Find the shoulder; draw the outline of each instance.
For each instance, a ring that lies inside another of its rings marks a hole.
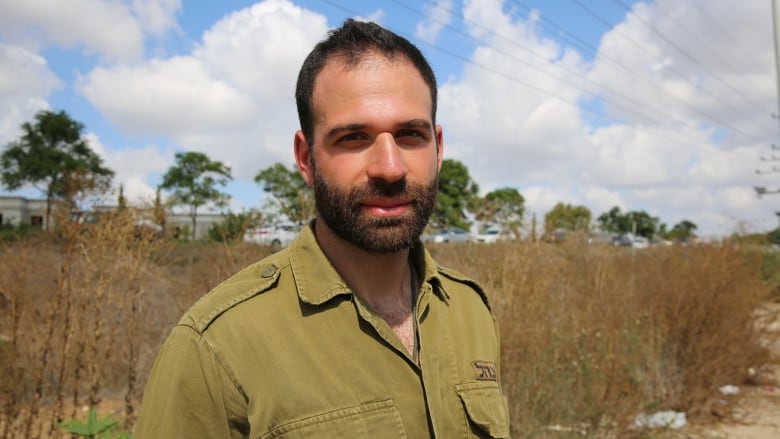
[[[459,271],[438,264],[436,266],[442,286],[449,295],[461,294],[473,294],[479,297],[486,306],[490,309],[488,298],[482,286],[476,281]]]
[[[218,285],[194,303],[179,321],[179,325],[188,326],[200,335],[217,319],[229,310],[253,298],[276,288],[280,277],[285,270],[289,270],[289,264],[288,250],[284,249],[242,269]]]

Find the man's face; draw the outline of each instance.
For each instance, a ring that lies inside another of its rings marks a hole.
[[[408,248],[423,231],[435,204],[443,145],[440,127],[432,126],[430,91],[418,71],[402,58],[391,61],[380,55],[366,57],[359,65],[347,68],[336,59],[328,62],[317,78],[313,95],[314,123],[314,143],[310,157],[301,133],[296,134],[296,157],[305,180],[314,187],[318,217],[336,236],[369,252],[388,253]]]

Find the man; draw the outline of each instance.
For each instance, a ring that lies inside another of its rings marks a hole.
[[[290,247],[240,271],[201,299],[184,316],[161,348],[148,383],[135,438],[309,438],[456,438],[509,436],[508,408],[500,384],[498,330],[481,287],[457,272],[438,266],[418,240],[434,207],[443,149],[442,128],[435,124],[436,84],[432,70],[417,48],[406,40],[374,24],[348,20],[314,48],[299,72],[296,94],[301,130],[294,135],[294,151],[299,171],[315,193],[317,216]]]

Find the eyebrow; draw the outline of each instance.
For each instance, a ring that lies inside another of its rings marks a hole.
[[[356,123],[352,124],[337,125],[328,131],[325,137],[328,139],[335,137],[344,132],[351,132],[363,130],[369,125]],[[398,128],[422,128],[428,130],[432,130],[432,124],[428,121],[424,119],[413,119],[406,121],[399,124]]]

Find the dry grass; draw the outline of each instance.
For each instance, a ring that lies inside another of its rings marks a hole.
[[[714,416],[727,416],[717,389],[722,385],[744,383],[750,367],[758,368],[770,361],[768,351],[758,342],[762,332],[753,325],[753,313],[767,299],[770,288],[760,282],[761,255],[729,246],[658,248],[636,251],[573,241],[560,246],[525,244],[499,247],[471,246],[466,249],[442,246],[434,249],[439,260],[471,273],[487,287],[502,329],[503,357],[503,380],[510,396],[514,435],[518,437],[537,437],[552,426],[595,435],[609,433],[624,437],[642,434],[629,429],[637,413],[670,410],[686,412],[690,420],[706,422]]]
[[[593,435],[626,437],[641,434],[627,429],[637,413],[668,409],[684,411],[695,420],[728,415],[717,403],[719,386],[744,382],[748,368],[767,364],[770,356],[758,341],[761,332],[753,323],[753,314],[772,289],[761,283],[761,253],[728,246],[650,249],[636,252],[574,241],[563,244],[438,245],[431,249],[440,262],[466,272],[484,284],[501,325],[503,340],[502,378],[509,395],[514,437],[579,437],[577,433],[551,432],[552,425]],[[72,224],[56,233],[0,244],[0,435],[4,438],[41,438],[65,436],[54,428],[59,420],[82,416],[81,406],[110,406],[128,427],[133,423],[143,387],[158,346],[185,309],[203,293],[240,268],[270,253],[270,249],[242,244],[181,243],[136,238],[129,211],[86,228]]]

